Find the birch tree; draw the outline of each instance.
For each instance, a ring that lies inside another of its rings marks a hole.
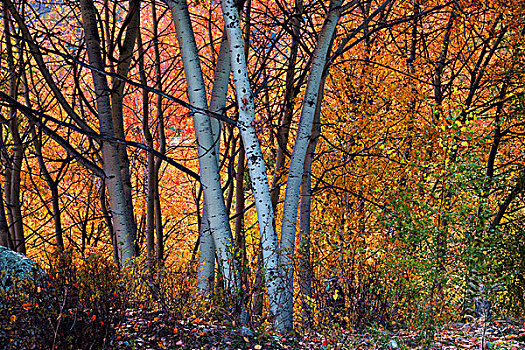
[[[283,286],[279,279],[279,248],[274,215],[270,194],[265,162],[253,123],[255,115],[254,102],[248,75],[244,46],[244,42],[241,31],[239,14],[233,0],[222,0],[222,7],[229,44],[232,69],[237,101],[239,108],[239,113],[237,123],[243,142],[257,211],[257,215],[264,261],[264,267],[271,314],[279,321],[281,289]],[[281,324],[276,327],[281,330]]]
[[[310,301],[313,297],[312,288],[312,280],[313,280],[310,255],[311,244],[310,233],[312,188],[311,189],[312,169],[312,165],[314,160],[315,152],[321,131],[321,108],[324,95],[324,87],[327,74],[327,70],[325,70],[320,85],[316,109],[312,126],[311,136],[308,146],[304,165],[304,169],[302,177],[300,201],[299,236],[298,250],[300,258],[298,263],[299,271],[298,270],[301,299],[301,303],[303,312],[303,319],[309,323],[312,315]]]
[[[220,176],[216,156],[216,151],[210,117],[203,112],[208,109],[206,91],[196,44],[187,4],[185,0],[165,0],[172,14],[182,58],[188,93],[189,101],[194,108],[193,113],[193,121],[197,142],[201,180],[207,211],[206,216],[216,249],[219,267],[224,277],[227,288],[237,289],[240,281],[235,265],[235,260],[233,254],[232,234],[220,182]]]
[[[284,284],[286,283],[284,301],[283,299],[284,310],[280,321],[285,329],[291,329],[293,325],[293,265],[291,259],[294,253],[297,216],[300,194],[300,188],[308,146],[310,142],[313,122],[317,106],[320,102],[318,98],[324,70],[338,20],[341,16],[342,6],[342,0],[331,0],[329,12],[321,30],[314,54],[302,107],[298,130],[294,145],[287,182],[281,233],[281,266],[286,267]]]
[[[136,228],[132,222],[133,214],[133,209],[125,191],[121,170],[122,165],[120,161],[119,150],[116,143],[105,141],[102,145],[104,168],[108,190],[114,229],[120,249],[119,251],[121,260],[124,264],[128,263],[136,254],[135,250]],[[105,66],[102,57],[101,40],[98,32],[96,10],[92,1],[86,0],[80,0],[80,7],[87,51],[90,65],[95,68],[91,70],[95,90],[100,132],[102,136],[111,139],[117,137],[114,129],[109,87],[107,79],[103,73]]]
[[[127,77],[129,72],[132,57],[139,30],[140,18],[140,0],[130,0],[128,13],[118,34],[115,43],[110,43],[110,47],[113,48],[117,45],[119,48],[119,56],[116,60],[117,66],[116,72],[118,76]],[[130,166],[126,145],[119,143],[117,146],[119,157],[120,171],[128,209],[126,212],[127,219],[132,232],[130,238],[133,238],[133,245],[136,238],[136,226],[133,214],[133,205]],[[113,78],[110,92],[112,118],[115,137],[125,141],[126,137],[124,130],[123,104],[125,83],[122,79],[117,78]],[[124,28],[126,29],[123,40],[121,39]]]
[[[293,328],[293,277],[292,258],[295,247],[295,233],[300,185],[303,172],[303,166],[310,137],[322,75],[325,66],[329,48],[342,10],[340,0],[331,0],[328,16],[321,31],[311,67],[298,131],[290,164],[283,217],[283,225],[281,236],[280,253],[274,219],[272,204],[263,156],[254,129],[251,125],[254,118],[254,108],[253,97],[248,76],[239,17],[232,0],[222,0],[222,7],[230,45],[233,75],[239,108],[238,126],[244,143],[254,194],[261,238],[267,286],[270,304],[270,311],[275,318],[276,330],[285,331]]]
[[[213,286],[214,271],[215,265],[215,245],[209,223],[209,209],[205,196],[204,200],[202,225],[200,229],[200,249],[198,279],[198,288],[203,294],[207,295],[211,290]],[[214,75],[214,82],[210,102],[210,111],[213,113],[223,114],[225,107],[231,68],[229,51],[226,36],[222,39]],[[220,122],[216,119],[210,117],[210,123],[215,150],[215,159],[218,170],[219,165],[220,143],[220,135],[221,127]]]

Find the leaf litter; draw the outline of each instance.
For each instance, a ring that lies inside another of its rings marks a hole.
[[[525,322],[498,320],[489,322],[475,321],[463,323],[452,323],[435,332],[432,342],[426,344],[420,332],[405,330],[391,331],[371,328],[367,331],[337,330],[323,334],[311,330],[288,336],[261,332],[237,325],[233,322],[212,322],[196,317],[189,317],[183,320],[163,311],[139,309],[129,309],[125,311],[123,320],[115,326],[115,335],[108,345],[108,349],[136,349],[153,350],[176,349],[199,349],[224,350],[251,349],[255,350],[270,349],[373,349],[381,350],[412,349],[452,350],[457,349],[495,349],[516,350],[525,349]]]

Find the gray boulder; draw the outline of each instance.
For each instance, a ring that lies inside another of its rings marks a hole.
[[[41,285],[47,277],[46,272],[39,267],[34,261],[19,253],[13,251],[3,246],[0,246],[0,291],[2,290],[7,291],[16,285],[23,285],[32,286]]]

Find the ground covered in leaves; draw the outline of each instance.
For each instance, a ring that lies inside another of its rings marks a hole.
[[[152,350],[163,349],[265,349],[425,349],[501,349],[512,350],[525,349],[525,322],[498,320],[487,322],[478,320],[465,323],[455,323],[436,331],[432,341],[428,342],[420,332],[412,331],[390,331],[380,328],[370,328],[366,331],[358,332],[347,330],[335,330],[324,334],[312,331],[288,336],[280,336],[267,332],[256,331],[236,324],[232,321],[217,323],[193,317],[186,320],[178,320],[160,311],[134,310],[128,309],[122,322],[115,326],[116,330],[114,337],[108,340],[107,349],[148,349]]]

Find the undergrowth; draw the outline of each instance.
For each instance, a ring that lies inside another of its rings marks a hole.
[[[115,330],[128,308],[163,309],[179,317],[183,315],[191,306],[190,298],[193,290],[183,281],[189,281],[188,277],[169,269],[163,269],[159,272],[144,269],[145,264],[138,260],[121,270],[102,254],[94,252],[85,256],[74,256],[70,253],[54,254],[48,263],[50,267],[44,279],[32,279],[16,280],[9,288],[0,288],[0,342],[5,350],[26,349],[105,349],[115,336]]]
[[[157,324],[162,336],[176,335],[181,341],[196,337],[200,343],[213,335],[219,337],[223,330],[231,329],[240,341],[258,339],[266,343],[278,336],[300,339],[302,334],[342,334],[349,331],[368,334],[378,343],[389,344],[395,332],[402,329],[420,334],[410,346],[430,346],[437,330],[454,315],[443,315],[444,300],[440,293],[428,293],[432,285],[427,286],[427,290],[414,288],[414,284],[420,284],[419,280],[394,279],[378,265],[363,267],[364,273],[333,279],[327,285],[326,280],[314,280],[314,292],[310,300],[310,320],[296,325],[297,334],[279,335],[273,331],[271,318],[251,316],[246,323],[240,321],[239,312],[243,308],[236,300],[244,300],[244,311],[250,313],[247,298],[230,295],[219,286],[206,298],[196,292],[195,268],[166,265],[160,267],[150,267],[144,259],[138,258],[124,268],[119,268],[104,253],[94,252],[80,257],[68,252],[51,256],[47,264],[48,268],[46,277],[14,281],[9,288],[0,288],[0,344],[5,344],[3,349],[112,349],[121,335],[117,333],[125,318],[137,310],[151,318],[148,323]],[[216,330],[209,334],[204,332],[208,328]]]

